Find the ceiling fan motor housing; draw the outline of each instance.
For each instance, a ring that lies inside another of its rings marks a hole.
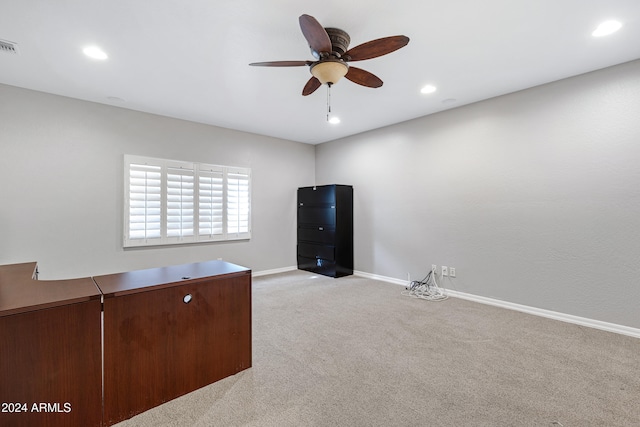
[[[347,32],[337,28],[332,28],[330,27],[325,29],[331,41],[333,51],[339,54],[339,55],[343,55],[347,50],[350,43],[350,37]]]

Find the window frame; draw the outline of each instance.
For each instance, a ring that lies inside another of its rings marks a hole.
[[[124,165],[123,248],[228,241],[251,240],[251,168],[217,165],[148,157],[125,154]],[[241,228],[231,233],[229,229],[230,198],[229,191],[229,176],[242,176],[242,186],[238,188],[240,199],[242,216],[245,220]],[[147,214],[147,194],[152,194],[152,214],[158,212],[160,225],[158,234],[157,227],[150,230],[157,235],[147,235],[146,231],[139,234],[143,237],[132,237],[133,210],[136,204],[142,204],[145,214],[138,215],[141,230],[148,230],[147,225],[153,223],[147,219],[157,215]],[[136,178],[131,167],[135,170],[150,169],[159,171],[160,203],[157,203],[157,179],[153,182],[156,186],[147,185],[146,181],[136,186],[131,184]],[[211,187],[207,199],[201,191],[201,177],[213,177],[212,181],[221,179],[221,192],[217,181],[215,188]],[[175,226],[184,220],[186,224],[191,224],[191,228],[169,228],[169,222]],[[139,197],[144,197],[144,202],[131,199],[135,188]],[[200,230],[205,223],[212,225],[206,230],[211,232],[201,234]],[[180,176],[180,180],[169,180],[169,171],[174,176]],[[191,233],[182,234],[183,230],[192,230]],[[219,208],[213,216],[214,207]],[[181,178],[192,176],[191,180]],[[207,223],[203,218],[212,220]],[[200,213],[209,212],[209,216]],[[170,229],[174,235],[170,236]],[[221,221],[216,218],[221,217]]]

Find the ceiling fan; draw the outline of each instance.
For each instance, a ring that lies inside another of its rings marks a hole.
[[[382,86],[382,80],[370,72],[348,65],[349,62],[359,61],[379,57],[400,49],[408,44],[409,38],[403,35],[386,37],[370,41],[349,49],[350,37],[345,31],[335,28],[323,28],[319,22],[312,16],[304,14],[299,17],[299,21],[302,32],[309,45],[310,49],[315,61],[282,61],[260,62],[248,64],[252,66],[286,67],[309,66],[312,76],[303,88],[302,95],[306,96],[311,94],[323,84],[330,86],[336,83],[340,78],[344,77],[357,84],[368,87],[375,88]]]

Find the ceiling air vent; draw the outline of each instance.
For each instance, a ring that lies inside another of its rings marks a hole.
[[[16,43],[0,39],[0,52],[13,54],[17,54],[19,53],[18,48]]]

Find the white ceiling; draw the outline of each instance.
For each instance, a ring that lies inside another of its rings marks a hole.
[[[0,53],[0,83],[121,107],[312,144],[324,142],[624,62],[640,58],[640,0],[392,0],[326,0],[313,2],[300,0],[53,0],[0,0],[0,39],[17,43],[19,54]],[[354,64],[379,76],[385,84],[379,89],[365,88],[344,79],[331,88],[332,112],[343,120],[338,126],[326,122],[327,95],[325,86],[305,98],[300,93],[310,75],[307,67],[274,68],[247,66],[251,62],[313,59],[297,21],[301,14],[313,15],[324,27],[338,27],[350,33],[352,47],[373,39],[402,34],[411,38],[409,45],[388,55]],[[625,25],[617,34],[603,38],[592,38],[591,33],[602,20],[617,19]],[[84,57],[81,49],[90,44],[100,45],[110,57],[102,62]],[[420,93],[421,86],[431,83],[439,89],[428,96]]]

